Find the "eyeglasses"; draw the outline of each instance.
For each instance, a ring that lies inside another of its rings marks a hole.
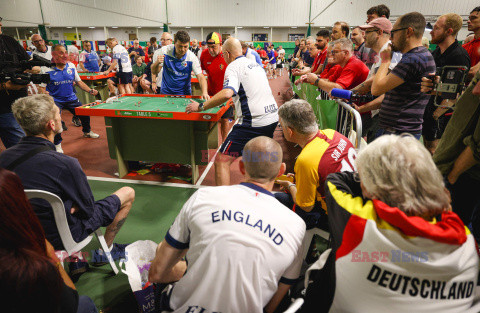
[[[215,45],[215,42],[207,42],[208,47],[209,46],[211,46]]]
[[[335,55],[337,53],[345,51],[346,50],[333,50],[331,51],[332,55]]]
[[[392,38],[394,34],[394,33],[398,31],[407,29],[410,27],[404,27],[402,28],[397,29],[393,30],[392,28],[391,33]]]
[[[172,41],[172,39],[163,39],[162,37],[161,41]]]
[[[365,35],[366,34],[374,32],[378,32],[378,30],[376,29],[374,30],[365,31]]]
[[[38,40],[32,41],[33,44],[42,42],[45,40],[42,39],[40,40]]]

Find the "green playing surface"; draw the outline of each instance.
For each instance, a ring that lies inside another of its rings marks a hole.
[[[80,77],[81,76],[94,76],[103,75],[103,73],[78,73]]]
[[[150,111],[175,112],[185,112],[186,106],[190,103],[191,99],[184,98],[162,97],[146,97],[124,96],[125,97],[120,97],[112,102],[108,103],[102,103],[91,108],[98,109],[129,110]],[[222,108],[216,107],[205,111],[207,113],[216,113]],[[205,101],[201,99],[193,99],[200,103]],[[142,103],[138,104],[139,100]]]

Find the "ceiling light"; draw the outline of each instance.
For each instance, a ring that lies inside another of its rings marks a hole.
[[[91,29],[92,29],[96,28],[93,26],[88,27]]]
[[[271,28],[269,27],[262,27],[266,29]]]
[[[184,28],[189,29],[192,27],[187,26]]]
[[[240,26],[237,26],[237,29],[242,29],[244,27]]]
[[[72,27],[65,27],[69,29],[74,28]]]
[[[119,27],[115,26],[111,27],[114,28],[115,28],[115,29]]]
[[[137,27],[139,29],[143,27]]]
[[[290,28],[295,29],[298,27],[295,26]]]

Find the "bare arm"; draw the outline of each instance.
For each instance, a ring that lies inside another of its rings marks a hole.
[[[84,66],[84,62],[79,62],[79,65],[82,71],[84,72],[88,72],[88,71]]]
[[[465,149],[459,156],[456,160],[453,167],[451,171],[448,175],[448,181],[452,184],[454,184],[457,180],[459,176],[474,165],[478,163],[475,159],[473,153],[470,146],[467,146]]]
[[[265,307],[265,312],[269,313],[273,313],[290,288],[292,286],[283,283],[279,283],[278,289],[269,302]]]
[[[384,98],[384,95],[382,95],[367,103],[362,106],[353,105],[354,107],[359,113],[363,113],[378,109],[380,109],[382,103]]]
[[[162,241],[157,248],[156,254],[149,271],[149,281],[156,283],[167,283],[174,282],[180,280],[183,276],[186,270],[186,262],[181,260],[185,255],[188,249],[180,250],[173,247],[165,241]]]
[[[389,91],[395,88],[404,83],[404,80],[395,75],[391,73],[388,74],[390,62],[386,62],[381,64],[376,74],[373,79],[373,82],[371,87],[371,91],[372,95],[378,96],[384,94]]]
[[[114,59],[111,63],[110,67],[107,69],[108,70],[103,73],[105,74],[107,74],[114,70],[115,68],[116,67],[118,63],[116,59]]]
[[[209,98],[208,93],[208,86],[207,81],[205,77],[201,72],[200,74],[196,75],[199,82],[200,87],[202,91],[202,96],[205,98],[203,99],[207,99]]]
[[[86,85],[83,81],[79,80],[81,81],[76,81],[76,84],[84,91],[88,93],[96,94],[94,93],[97,92],[97,93],[99,92],[94,89],[92,89]]]

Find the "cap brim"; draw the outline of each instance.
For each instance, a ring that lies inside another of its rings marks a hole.
[[[366,29],[370,28],[374,28],[374,26],[367,24],[366,25],[358,26],[359,28],[363,30]]]

